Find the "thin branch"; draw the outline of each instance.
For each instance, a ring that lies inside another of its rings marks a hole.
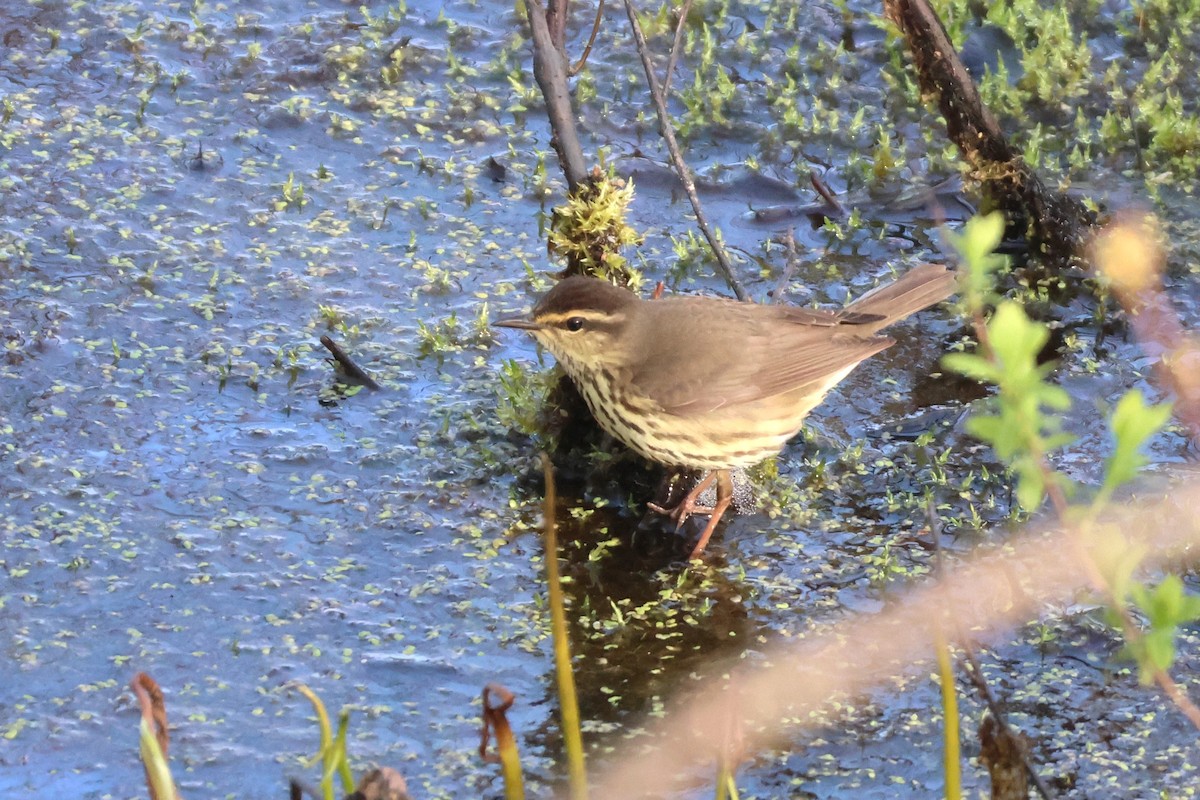
[[[799,261],[793,230],[790,225],[785,232],[783,242],[786,254],[785,265],[773,294],[773,300],[777,303],[783,303],[786,296],[788,287]]]
[[[982,697],[996,723],[1007,738],[1016,740],[1016,735],[1008,723],[1004,710],[992,691],[985,677],[976,655],[973,643],[966,634],[957,618],[951,613],[950,621],[954,628],[955,638],[962,650],[969,666],[968,675],[976,689]],[[932,497],[926,507],[927,516],[934,542],[938,578],[944,577],[945,571],[941,544],[942,534],[942,523],[935,506]],[[1052,796],[1026,754],[1022,754],[1022,760],[1027,773],[1037,789],[1043,800],[1052,800]]]
[[[1198,730],[1200,728],[1200,709],[1180,687],[1169,673],[1161,669],[1156,669],[1154,673],[1155,680],[1164,692]]]
[[[968,662],[969,666],[968,675],[972,683],[983,698],[993,718],[1005,737],[1015,740],[1017,737],[1008,723],[1004,711],[987,682],[975,653],[973,643],[967,636],[956,616],[950,613],[949,620],[954,629],[955,638]],[[934,544],[936,570],[939,578],[945,578],[945,569],[943,551],[941,544],[943,525],[931,496],[926,506],[926,513]],[[1054,800],[1026,753],[1022,753],[1022,759],[1026,772],[1044,800]],[[953,608],[953,603],[948,603],[946,608]]]
[[[584,51],[578,62],[568,70],[568,77],[573,77],[578,74],[586,63],[591,51],[599,30],[604,4],[604,0],[599,0],[597,6],[596,14],[592,30],[588,41]]]
[[[836,196],[827,184],[813,172],[810,171],[810,182],[814,189],[826,202],[830,206],[837,217],[845,217],[846,213],[845,209]]]
[[[984,700],[993,718],[1008,737],[1016,736],[1008,722],[1001,703],[995,696],[986,680],[972,643],[966,635],[959,629],[958,640],[969,666],[968,674],[973,684]],[[1027,756],[1023,758],[1027,773],[1039,794],[1045,800],[1053,800],[1053,795]]]
[[[738,299],[745,301],[747,296],[734,274],[727,253],[711,228],[704,213],[689,169],[683,159],[677,143],[666,106],[664,95],[658,83],[638,16],[631,0],[623,0],[656,109],[662,134],[674,165],[693,208],[699,226],[715,255],[723,278]]]
[[[370,390],[378,390],[382,388],[367,372],[357,365],[349,355],[327,335],[322,335],[319,340],[329,351],[333,357],[347,375]]]
[[[678,57],[682,49],[682,43],[684,27],[692,4],[692,0],[685,0],[681,8],[668,61],[668,65],[663,82],[663,92],[664,96],[669,93]]]

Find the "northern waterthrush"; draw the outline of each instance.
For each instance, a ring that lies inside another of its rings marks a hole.
[[[877,331],[949,296],[955,290],[955,274],[941,265],[923,264],[838,311],[745,303],[713,297],[675,296],[648,301],[598,278],[573,277],[562,280],[538,302],[528,317],[497,320],[493,325],[527,330],[552,353],[571,378],[602,428],[648,460],[672,467],[706,471],[705,477],[683,500],[670,509],[651,508],[670,515],[680,524],[695,512],[711,515],[690,557],[700,554],[733,496],[730,469],[752,465],[777,454],[800,429],[807,413],[860,362],[895,343]],[[716,479],[718,496],[713,508],[700,508],[695,501]]]

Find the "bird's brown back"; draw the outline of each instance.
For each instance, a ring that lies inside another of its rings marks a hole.
[[[640,307],[633,315],[628,340],[643,343],[627,364],[632,389],[659,405],[666,412],[687,417],[787,394],[807,386],[819,386],[893,343],[893,339],[875,335],[878,330],[952,294],[955,284],[954,273],[939,265],[921,265],[892,283],[875,290],[841,311],[828,311],[776,305],[752,304],[717,298],[676,296],[653,301],[636,301]],[[674,367],[687,363],[687,370]]]

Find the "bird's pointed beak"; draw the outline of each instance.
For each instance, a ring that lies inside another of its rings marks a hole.
[[[534,331],[542,329],[542,325],[532,320],[525,317],[511,317],[497,320],[491,322],[493,327],[509,328]]]

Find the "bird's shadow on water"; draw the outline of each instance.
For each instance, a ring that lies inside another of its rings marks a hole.
[[[721,569],[722,555],[713,551],[700,564],[685,560],[704,518],[688,523],[677,533],[672,522],[641,507],[596,506],[581,497],[582,484],[560,484],[557,514],[559,553],[568,610],[568,628],[583,718],[598,722],[628,721],[654,709],[662,699],[678,690],[702,665],[735,654],[760,632],[743,602],[750,590]]]
[[[678,533],[673,522],[656,513],[645,513],[644,502],[607,504],[585,489],[585,483],[559,479],[556,510],[559,556],[575,682],[587,749],[595,759],[632,737],[644,736],[643,721],[661,713],[668,700],[685,693],[695,702],[709,702],[718,686],[699,677],[718,664],[732,662],[765,632],[748,609],[749,587],[730,577],[719,552],[709,553],[701,563],[686,560],[705,518],[690,522]],[[551,712],[524,739],[556,765],[565,763],[558,713]],[[543,704],[559,706],[558,691],[548,668]],[[544,776],[550,784],[562,784],[561,773]]]

